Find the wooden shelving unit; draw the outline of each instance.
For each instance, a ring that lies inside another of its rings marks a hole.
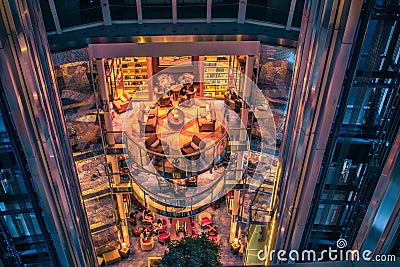
[[[149,78],[148,69],[148,63],[146,57],[128,57],[121,59],[121,67],[123,76],[124,92],[128,92],[132,95],[135,95],[135,98],[140,99],[149,99],[148,82],[148,76]]]
[[[111,81],[115,84],[116,95],[122,94],[122,92],[126,92],[135,97],[133,99],[145,100],[149,100],[148,79],[151,75],[151,68],[147,68],[152,64],[149,62],[149,58],[143,57],[125,57],[123,58],[118,58],[114,59],[114,74]]]
[[[236,56],[222,55],[220,56],[208,56],[204,57],[204,82],[203,95],[219,99],[222,99],[229,86],[229,81],[231,73],[230,68],[231,67],[235,68],[237,66],[236,62]]]

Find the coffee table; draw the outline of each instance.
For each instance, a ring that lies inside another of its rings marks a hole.
[[[169,127],[174,130],[179,130],[183,127],[184,123],[185,116],[183,111],[181,109],[175,108],[169,111],[167,115],[167,119]]]

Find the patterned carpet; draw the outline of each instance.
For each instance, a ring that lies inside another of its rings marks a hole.
[[[231,218],[227,211],[226,206],[224,201],[217,210],[213,210],[212,208],[208,208],[206,211],[212,214],[212,218],[214,225],[218,226],[220,237],[221,235],[220,243],[222,252],[221,253],[221,261],[223,264],[223,266],[243,266],[243,257],[237,256],[232,254],[230,250],[229,238],[229,234],[230,222]],[[121,267],[146,267],[148,257],[157,256],[163,256],[164,252],[167,247],[161,244],[157,241],[155,241],[155,245],[153,251],[142,251],[140,248],[139,237],[131,237],[131,249],[129,258],[121,261],[110,266]],[[201,228],[197,225],[197,234],[202,232]],[[167,231],[170,231],[171,228],[169,224]],[[195,216],[195,220],[197,221],[197,216]],[[155,216],[158,218],[159,216]]]

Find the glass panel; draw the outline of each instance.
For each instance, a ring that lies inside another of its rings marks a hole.
[[[282,9],[289,10],[291,1],[272,0],[267,1],[263,0],[248,0],[246,4],[255,5],[262,7],[270,8],[275,9]]]
[[[102,132],[105,128],[100,128],[100,123],[103,127],[105,124],[103,111],[99,115],[96,103],[96,97],[92,85],[90,71],[89,62],[85,61],[77,61],[55,67],[57,82],[61,92],[61,99],[70,141],[78,173],[79,182],[91,232],[94,238],[95,248],[109,243],[110,239],[114,240],[117,235],[115,224],[113,203],[107,170],[107,163],[105,158],[101,136]],[[108,63],[106,63],[106,70],[109,76],[110,70]],[[100,102],[98,106],[102,106]]]
[[[190,1],[192,0],[178,0],[177,2],[177,6],[178,18],[206,18],[206,0]]]
[[[143,0],[142,3],[142,7],[143,19],[172,19],[172,1],[170,0]]]
[[[34,235],[41,234],[41,231],[36,218],[35,214],[31,213],[28,213],[24,214],[2,215],[5,221],[10,233],[12,237],[18,237]]]
[[[2,169],[1,176],[0,174],[1,179],[0,184],[0,196],[9,196],[22,194],[26,194],[27,190],[25,184],[21,175],[17,174],[11,174],[11,170],[9,169]],[[4,155],[5,154],[1,153],[0,157]],[[13,154],[7,154],[9,156]]]
[[[280,24],[285,24],[286,26],[288,16],[288,12],[289,8],[287,9],[281,9],[270,7],[263,6],[259,5],[248,4],[246,10],[246,18],[251,19],[268,22]],[[289,4],[290,6],[290,2],[288,2]]]
[[[213,0],[212,3],[213,3],[212,8],[212,18],[237,18],[238,16],[238,1],[236,0]]]
[[[65,28],[85,24],[103,21],[102,14],[100,6],[100,0],[95,0],[79,1],[75,0],[71,1],[59,0],[54,0],[59,20],[62,28]]]
[[[110,9],[112,21],[113,20],[133,19],[137,19],[137,13],[136,0],[109,0]]]
[[[44,0],[39,0],[40,3],[42,14],[44,20],[45,26],[47,32],[56,30],[54,23],[53,17],[50,9],[49,2]]]
[[[32,205],[30,199],[26,198],[27,199],[24,199],[13,198],[6,201],[1,201],[0,204],[0,211],[15,210],[17,209],[32,208]]]
[[[300,27],[301,25],[301,21],[303,10],[304,4],[304,0],[297,0],[294,14],[292,24],[293,27]]]

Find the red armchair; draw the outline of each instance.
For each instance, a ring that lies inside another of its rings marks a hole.
[[[196,238],[197,234],[196,225],[197,225],[195,221],[191,221],[191,226],[192,238]]]
[[[154,241],[153,237],[146,237],[142,234],[141,233],[140,240],[140,246],[143,251],[149,251],[153,249],[154,247]]]
[[[158,238],[159,242],[163,244],[165,244],[170,238],[170,233],[168,232],[164,232],[162,233],[158,236]]]
[[[212,222],[212,217],[210,213],[206,212],[204,212],[198,215],[198,219],[199,223],[202,228],[206,227],[214,222]]]
[[[142,214],[142,223],[147,224],[152,224],[154,221],[154,213],[148,210],[144,210]]]
[[[159,229],[158,227],[158,232],[159,234],[165,232],[167,228],[168,224],[168,220],[164,218],[162,221],[162,225]]]
[[[219,245],[220,243],[220,235],[218,234],[216,235],[209,235],[208,238],[213,241],[214,241],[215,244]]]

